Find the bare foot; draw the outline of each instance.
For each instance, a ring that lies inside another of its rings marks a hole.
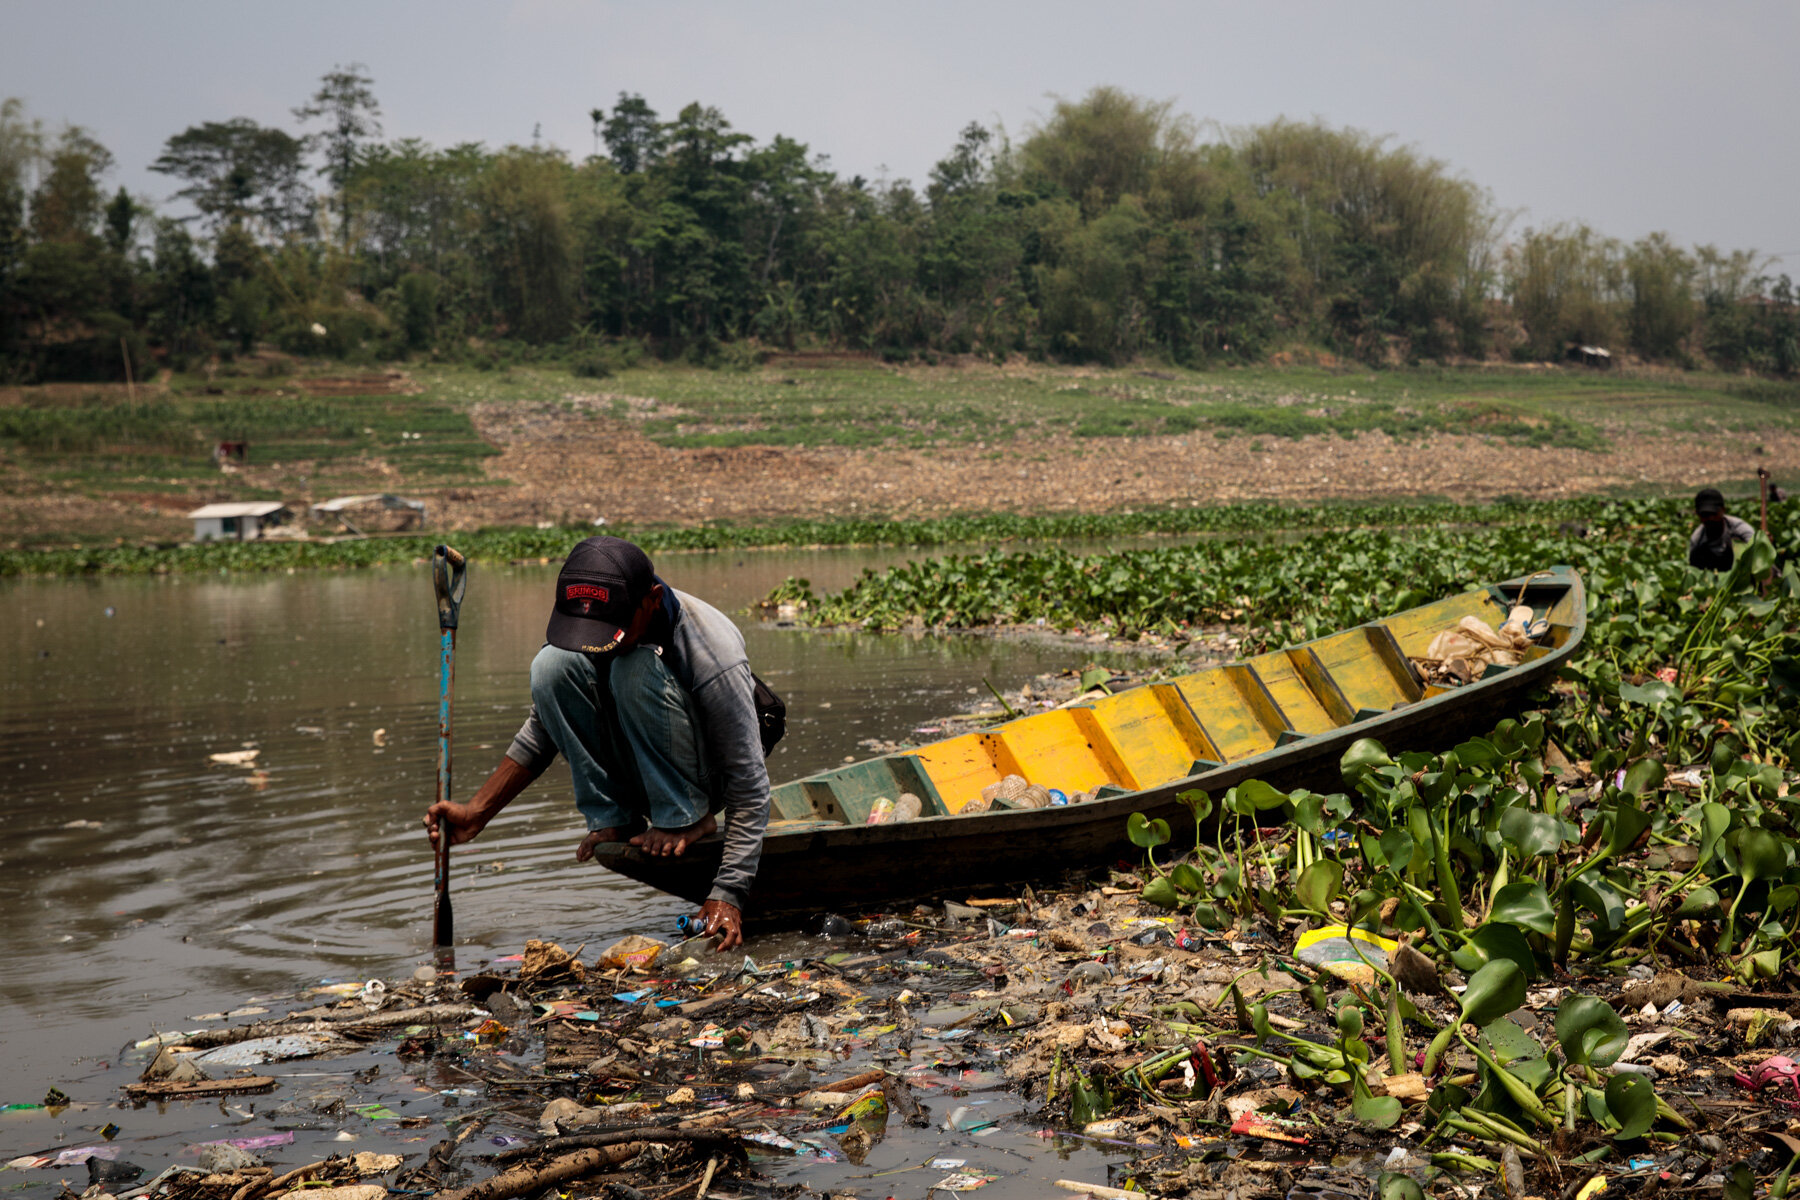
[[[629,843],[652,855],[667,856],[681,856],[689,844],[715,832],[718,827],[714,816],[709,813],[699,821],[682,829],[666,830],[652,827],[629,839]]]
[[[615,827],[605,827],[589,832],[580,842],[576,850],[576,862],[586,862],[593,857],[594,849],[598,844],[611,842],[615,843],[625,841],[625,831]]]

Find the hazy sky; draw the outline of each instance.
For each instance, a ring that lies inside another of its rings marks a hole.
[[[1783,269],[1800,275],[1800,106],[1795,93],[1800,7],[1796,0],[1454,3],[1240,1],[1236,3],[1026,0],[738,2],[556,0],[260,3],[253,0],[0,0],[0,95],[20,96],[45,123],[87,125],[118,157],[116,182],[161,201],[175,185],[143,169],[169,136],[192,124],[241,116],[293,128],[290,112],[335,63],[363,62],[374,77],[388,137],[528,143],[539,125],[543,141],[584,156],[593,146],[588,110],[630,90],[668,117],[694,99],[718,107],[734,127],[762,141],[782,132],[828,157],[838,173],[924,179],[971,119],[1021,133],[1048,110],[1049,100],[1108,83],[1227,127],[1295,116],[1391,135],[1467,175],[1520,215],[1513,227],[1580,219],[1623,239],[1662,229],[1681,241],[1784,254]]]

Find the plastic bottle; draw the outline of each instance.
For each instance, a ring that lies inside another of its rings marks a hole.
[[[1069,796],[1059,789],[1049,789],[1049,802],[1051,806],[1065,806],[1070,803]]]
[[[836,914],[825,913],[817,915],[809,922],[808,929],[813,936],[832,938],[848,937],[856,933],[855,927],[843,917]]]
[[[897,822],[914,820],[919,818],[923,811],[923,803],[919,796],[909,792],[901,794],[895,805],[892,819]]]
[[[874,802],[866,819],[865,824],[875,825],[889,823],[893,820],[896,806],[894,800],[883,796]]]

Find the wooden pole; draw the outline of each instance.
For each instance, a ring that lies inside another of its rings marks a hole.
[[[135,407],[135,387],[131,362],[126,339],[122,335],[120,341],[122,356],[128,389],[128,397],[131,404]]]
[[[1766,468],[1760,466],[1757,471],[1759,483],[1761,531],[1765,539],[1769,539],[1768,514],[1770,477]],[[1758,581],[1759,595],[1766,595],[1773,578],[1774,570],[1772,566],[1764,578]]]

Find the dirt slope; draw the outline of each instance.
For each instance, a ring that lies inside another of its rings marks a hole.
[[[1307,501],[1380,497],[1440,497],[1468,501],[1507,496],[1539,498],[1618,490],[1682,490],[1748,477],[1764,464],[1779,478],[1800,478],[1800,435],[1672,434],[1655,438],[1613,432],[1608,452],[1528,447],[1504,439],[1449,435],[1402,443],[1380,433],[1355,438],[1253,439],[1187,435],[1125,439],[1058,438],[1029,443],[941,447],[923,451],[824,447],[664,448],[642,437],[629,422],[569,414],[555,406],[478,408],[477,427],[504,452],[489,462],[489,475],[512,482],[506,489],[455,492],[442,509],[456,526],[604,518],[628,524],[879,514],[912,517],[976,510],[1036,512],[1103,511],[1136,506],[1252,500]]]

